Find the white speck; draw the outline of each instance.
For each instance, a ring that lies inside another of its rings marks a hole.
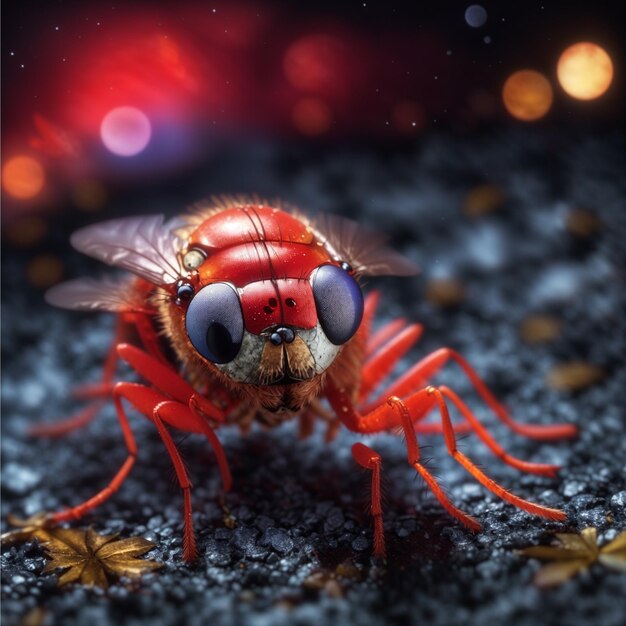
[[[447,50],[446,53],[447,56],[451,56],[452,54],[452,50]]]
[[[21,64],[20,67],[23,68],[26,66],[23,64]]]
[[[59,26],[55,26],[55,31],[59,31]]]
[[[437,80],[438,78],[437,74],[436,76],[435,74],[434,79]]]
[[[484,43],[488,44],[491,43],[491,37],[489,36],[485,36],[483,39]]]
[[[414,121],[410,124],[414,127],[416,126],[416,122]]]
[[[12,50],[10,53],[10,56],[14,56],[15,54]]]
[[[212,13],[216,13],[217,11],[214,7],[212,10]]]

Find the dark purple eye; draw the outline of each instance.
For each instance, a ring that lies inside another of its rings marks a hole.
[[[225,283],[213,283],[202,288],[190,302],[186,316],[186,328],[190,341],[199,353],[210,361],[220,364],[231,362],[237,355],[242,345],[244,327],[242,310],[238,295],[234,288]]]
[[[356,332],[361,322],[363,313],[363,296],[360,288],[355,279],[342,268],[332,265],[321,265],[312,276],[312,287],[319,321],[330,342],[336,345],[341,345],[347,342]]]

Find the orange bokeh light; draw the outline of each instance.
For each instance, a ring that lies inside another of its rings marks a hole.
[[[583,100],[588,100],[597,98],[605,93],[612,82],[614,70],[611,59],[605,50],[595,44],[587,42],[582,42],[570,46],[561,54],[557,66],[557,75],[559,82],[566,93],[575,98]]]
[[[553,92],[549,80],[542,74],[533,70],[521,70],[514,73],[505,81],[502,92],[502,96],[505,107],[512,116],[523,121],[534,121],[543,117],[550,109],[553,99]]]
[[[332,113],[328,105],[322,100],[315,98],[305,98],[298,101],[293,109],[292,115],[293,123],[297,130],[303,134],[312,136],[322,134],[330,129],[332,121]]]
[[[42,165],[35,159],[28,156],[16,156],[7,160],[2,169],[2,185],[7,194],[21,200],[31,199],[38,195],[41,191],[45,182],[45,175]]]

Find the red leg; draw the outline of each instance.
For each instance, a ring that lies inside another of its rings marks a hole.
[[[121,399],[125,398],[143,414],[154,422],[167,450],[174,467],[180,487],[183,491],[184,501],[184,560],[193,560],[197,553],[192,521],[191,497],[190,493],[191,485],[182,460],[173,440],[162,420],[175,421],[179,418],[181,411],[185,411],[192,417],[193,413],[186,407],[175,401],[166,399],[157,391],[136,383],[118,383],[114,391],[114,400],[129,453],[125,462],[109,484],[90,499],[65,511],[53,515],[52,520],[57,523],[71,519],[78,519],[107,500],[119,489],[131,470],[137,455],[136,445]],[[230,487],[230,472],[224,477],[225,487]]]
[[[27,431],[28,435],[36,437],[45,437],[50,438],[61,437],[90,423],[104,406],[106,400],[96,400],[85,407],[79,412],[71,417],[48,424],[46,423],[30,426]]]
[[[130,325],[135,328],[143,345],[152,355],[163,363],[167,363],[167,359],[162,353],[151,315],[147,313],[141,313],[123,312],[118,315],[113,341],[107,354],[100,383],[81,385],[73,390],[72,395],[79,399],[97,399],[99,402],[93,402],[76,414],[68,418],[57,421],[51,424],[44,424],[32,426],[28,430],[29,435],[39,437],[59,437],[86,426],[93,420],[105,404],[104,400],[110,398],[114,387],[113,379],[117,365],[118,355],[117,347]]]
[[[372,472],[371,493],[371,512],[374,522],[374,555],[383,557],[385,553],[385,546],[380,482],[382,463],[380,455],[369,447],[361,443],[355,443],[352,447],[352,456],[358,464]]]
[[[433,434],[441,435],[443,432],[443,427],[440,422],[430,423],[425,423],[421,420],[414,423],[414,429],[417,434],[430,435],[435,435]],[[471,423],[464,421],[462,422],[454,423],[454,430],[456,434],[466,434],[472,432],[473,428]],[[423,416],[426,417],[427,413]]]
[[[108,485],[91,498],[80,504],[71,508],[52,515],[52,520],[57,523],[73,519],[78,519],[107,500],[119,489],[130,472],[137,456],[137,448],[135,440],[126,415],[119,398],[125,393],[126,389],[133,385],[130,383],[119,383],[116,389],[114,398],[121,427],[128,452],[126,460]]]
[[[433,477],[419,461],[419,448],[413,423],[436,406],[438,406],[446,445],[450,455],[488,489],[502,499],[530,513],[556,520],[563,520],[567,517],[563,511],[531,503],[511,493],[487,476],[457,449],[454,432],[443,394],[437,388],[429,387],[418,391],[404,400],[392,397],[366,415],[361,415],[353,405],[346,390],[336,388],[329,382],[326,392],[329,402],[345,426],[356,432],[367,433],[379,432],[400,426],[405,434],[409,463],[419,472],[444,508],[453,516],[469,527],[475,529],[479,528],[475,520],[452,505]]]
[[[193,399],[194,407],[197,411],[218,423],[223,423],[225,419],[224,415],[209,401],[196,393],[194,389],[175,371],[168,365],[163,364],[154,357],[136,347],[129,344],[121,344],[116,347],[119,356],[133,367],[138,373],[155,387],[159,389],[173,399],[188,405]]]
[[[366,353],[369,358],[372,355],[386,343],[399,333],[406,325],[406,320],[403,318],[399,318],[389,322],[377,331],[368,339]]]
[[[455,392],[446,386],[439,386],[439,390],[441,394],[450,399],[453,403],[463,415],[470,426],[478,436],[493,453],[496,456],[509,465],[521,471],[555,478],[559,465],[529,462],[521,460],[506,452],[496,441],[484,426],[480,423],[467,406],[458,396]],[[458,432],[456,424],[454,430]]]
[[[72,389],[72,396],[77,399],[86,400],[100,398],[109,398],[113,391],[114,383],[110,382],[100,382],[102,383],[87,384],[81,385]]]
[[[369,336],[371,331],[371,326],[380,298],[380,294],[376,291],[372,291],[366,295],[364,303],[364,309],[361,327],[364,331],[366,336]]]
[[[402,407],[403,414],[409,415],[412,410],[419,410],[420,405],[424,404],[424,397],[419,397],[425,395],[429,403],[433,401],[430,398],[434,398],[438,406],[444,432],[444,438],[449,454],[482,484],[500,498],[527,512],[551,519],[563,521],[567,518],[563,511],[535,504],[518,497],[511,493],[487,476],[457,449],[455,436],[445,399],[440,390],[432,386],[424,389],[403,401],[396,398],[394,402],[396,406]]]
[[[442,506],[450,515],[458,520],[471,530],[476,531],[480,530],[480,524],[471,516],[456,507],[449,499],[434,477],[424,466],[420,461],[420,453],[416,434],[412,423],[407,413],[401,415],[401,426],[404,432],[407,445],[408,462],[421,476]],[[374,522],[374,555],[383,556],[385,552],[385,544],[381,501],[380,478],[382,462],[379,454],[364,444],[357,443],[352,446],[352,455],[356,462],[363,467],[372,471],[371,504],[371,510]]]
[[[171,458],[184,498],[184,559],[193,560],[197,554],[192,522],[191,485],[182,460],[164,422],[183,430],[204,434],[213,448],[223,481],[225,490],[231,489],[232,479],[222,446],[208,421],[224,422],[224,416],[209,401],[195,393],[194,389],[173,370],[142,350],[127,344],[119,344],[116,352],[141,375],[154,385],[155,389],[136,383],[118,383],[113,392],[114,401],[129,452],[128,458],[110,483],[93,497],[79,505],[51,517],[56,522],[80,517],[106,500],[118,490],[130,471],[136,457],[136,447],[121,400],[125,398],[141,413],[154,422]]]
[[[498,418],[516,433],[538,440],[551,440],[576,436],[578,431],[576,426],[570,424],[538,425],[521,424],[512,419],[505,408],[500,404],[468,362],[463,357],[453,350],[448,348],[441,348],[424,358],[411,368],[394,383],[385,390],[385,396],[394,396],[403,397],[432,378],[436,374],[451,360],[457,363],[463,370],[478,393]]]
[[[212,447],[216,456],[225,490],[229,490],[232,483],[231,475],[223,449],[214,432],[192,408],[182,404],[178,401],[165,399],[159,392],[139,384],[133,383],[119,383],[118,387],[122,384],[124,391],[123,396],[133,404],[136,409],[154,422],[172,460],[180,487],[183,491],[184,501],[184,558],[188,561],[194,560],[197,555],[195,536],[193,529],[191,501],[191,485],[182,459],[170,434],[166,427],[164,422],[187,431],[192,431],[204,433]]]
[[[156,358],[129,344],[120,344],[117,348],[119,356],[133,367],[138,373],[159,390],[177,402],[175,410],[170,410],[162,417],[165,421],[175,427],[185,431],[205,434],[215,454],[222,477],[225,490],[229,490],[232,483],[230,471],[223,449],[217,437],[208,422],[207,418],[219,424],[225,421],[224,415],[212,404],[205,398],[196,393],[194,389],[171,368],[159,362]],[[136,405],[139,411],[146,414],[145,408]],[[157,402],[163,399],[162,395],[158,397]]]
[[[191,483],[188,477],[183,461],[169,432],[165,426],[161,418],[161,414],[173,409],[175,411],[181,406],[173,401],[163,401],[155,406],[152,413],[152,418],[165,445],[174,466],[179,485],[183,491],[184,503],[184,515],[183,556],[186,561],[194,561],[197,557],[197,548],[193,524],[191,498]]]
[[[422,334],[423,328],[420,324],[412,324],[407,327],[388,342],[384,349],[379,350],[370,358],[366,362],[362,369],[360,389],[360,397],[362,400],[368,397],[371,392],[376,385],[387,376],[396,364],[416,342]]]
[[[155,315],[144,313],[134,313],[132,316],[132,322],[136,330],[142,345],[148,353],[161,362],[167,365],[169,361],[162,352],[156,328],[153,321]]]

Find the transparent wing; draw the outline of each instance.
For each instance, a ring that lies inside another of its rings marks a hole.
[[[112,279],[97,280],[88,278],[81,278],[61,283],[49,289],[45,294],[45,300],[50,304],[62,308],[74,310],[120,312],[129,311],[146,307],[134,286],[136,279],[126,279],[122,281],[116,281]]]
[[[130,271],[156,285],[170,284],[177,281],[182,273],[178,258],[178,253],[181,244],[179,239],[172,233],[173,223],[164,223],[164,215],[150,215],[117,219],[86,227],[75,232],[70,239],[74,248],[107,264]]]
[[[338,259],[349,262],[358,273],[372,276],[387,275],[406,276],[413,275],[419,272],[418,266],[406,257],[394,251],[385,245],[389,238],[384,234],[364,228],[357,223],[346,218],[330,214],[325,214],[315,219],[315,228],[332,248],[337,255]]]

